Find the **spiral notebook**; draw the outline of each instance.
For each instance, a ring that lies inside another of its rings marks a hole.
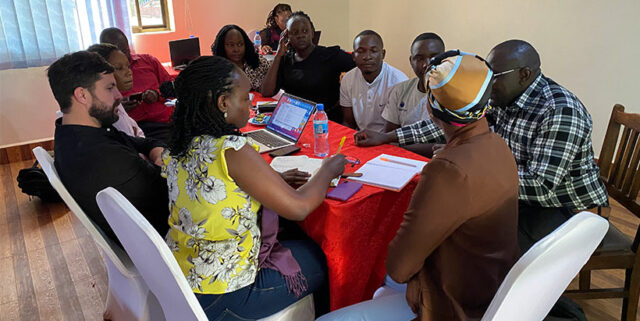
[[[427,162],[421,161],[395,156],[385,154],[381,154],[375,158],[370,160],[363,165],[356,173],[362,173],[362,177],[349,177],[348,180],[379,187],[395,191],[399,191],[416,175],[420,173]]]

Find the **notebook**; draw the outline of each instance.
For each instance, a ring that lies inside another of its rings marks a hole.
[[[309,173],[313,176],[318,170],[322,165],[323,159],[319,158],[311,158],[305,155],[298,156],[282,156],[274,158],[271,163],[271,167],[276,171],[281,173],[288,170],[297,168],[298,170]],[[339,182],[339,177],[332,180],[330,186],[336,186]]]
[[[252,138],[259,147],[259,152],[264,153],[287,146],[296,144],[315,109],[315,103],[286,93],[281,96],[273,113],[269,120],[265,129],[246,132],[246,135]]]
[[[362,173],[362,177],[349,177],[348,180],[354,181],[387,189],[397,191],[401,190],[414,176],[420,173],[427,162],[421,161],[395,156],[385,154],[381,154],[375,158],[365,163],[356,173]]]

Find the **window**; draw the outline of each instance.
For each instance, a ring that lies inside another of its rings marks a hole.
[[[128,0],[129,6],[131,28],[134,33],[150,32],[157,31],[170,30],[168,7],[167,0]]]

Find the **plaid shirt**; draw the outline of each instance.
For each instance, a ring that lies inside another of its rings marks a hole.
[[[552,80],[541,74],[516,101],[513,105],[505,108],[490,108],[487,113],[487,118],[494,131],[504,139],[512,151],[516,161],[520,180],[519,187],[519,199],[535,206],[548,207],[565,207],[575,211],[602,205],[608,207],[608,196],[605,187],[599,179],[599,170],[594,161],[591,138],[592,120],[586,109],[576,96]],[[401,145],[416,143],[434,142],[443,143],[445,140],[441,130],[431,121],[423,121],[395,130]]]

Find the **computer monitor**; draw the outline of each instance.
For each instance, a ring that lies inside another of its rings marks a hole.
[[[169,42],[169,47],[171,59],[172,66],[176,69],[184,69],[188,63],[200,56],[199,38],[197,37],[190,38],[170,41]]]

